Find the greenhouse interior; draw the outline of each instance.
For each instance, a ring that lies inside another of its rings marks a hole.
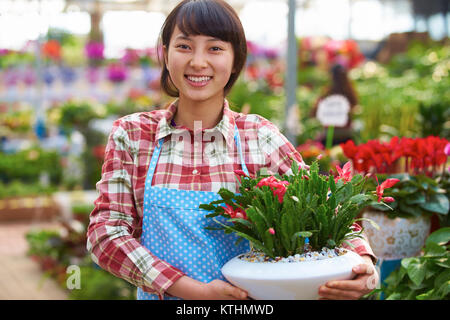
[[[354,221],[363,227],[364,236],[376,256],[374,265],[380,279],[371,292],[358,299],[368,300],[450,300],[449,204],[450,190],[450,22],[449,1],[441,0],[226,0],[238,15],[245,33],[247,52],[245,65],[226,98],[232,111],[243,115],[255,114],[272,122],[292,145],[312,172],[317,163],[328,184],[335,177],[339,191],[339,178],[348,173],[368,175],[379,198],[355,215]],[[87,249],[88,226],[99,192],[97,186],[107,165],[105,161],[109,136],[116,120],[131,114],[161,110],[175,100],[162,87],[159,39],[162,26],[169,14],[182,1],[174,0],[1,0],[0,8],[0,300],[137,300],[136,285],[100,267]],[[398,181],[390,190],[377,179]],[[274,225],[269,231],[274,237],[283,230]],[[308,233],[312,245],[315,233]],[[384,187],[385,203],[380,202]]]

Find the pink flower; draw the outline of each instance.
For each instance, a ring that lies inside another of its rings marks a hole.
[[[342,169],[337,165],[336,168],[338,172],[338,176],[336,178],[335,176],[335,181],[337,184],[337,181],[342,179],[345,182],[343,183],[350,182],[352,178],[352,171],[351,162],[346,162],[348,163],[345,163]]]
[[[283,202],[283,198],[286,191],[286,186],[290,183],[286,181],[280,181],[273,176],[269,176],[271,177],[264,178],[259,181],[257,185],[257,187],[268,186],[270,187],[274,195],[278,197],[279,202],[281,203]]]
[[[233,207],[227,204],[226,203],[226,207],[223,207],[226,214],[230,215],[231,218],[236,218],[245,219],[246,221],[247,217],[245,212],[243,209],[239,208],[234,209]]]
[[[234,173],[236,174],[239,181],[240,183],[241,181],[241,176],[250,177],[242,170],[235,170]]]
[[[392,197],[383,197],[382,200],[383,201],[387,203],[391,203],[395,201],[396,200]]]
[[[444,151],[445,155],[449,156],[450,154],[450,143],[447,143],[444,149]]]
[[[269,228],[268,231],[271,235],[274,235],[275,234],[275,230],[273,228]]]
[[[378,185],[376,189],[376,193],[378,198],[378,202],[380,202],[383,198],[383,194],[385,189],[390,188],[400,181],[399,179],[388,179],[384,181],[381,185],[379,185],[377,176],[375,174],[375,178],[376,180]],[[388,202],[394,202],[392,201],[385,201]],[[385,197],[388,198],[392,198],[390,197]]]

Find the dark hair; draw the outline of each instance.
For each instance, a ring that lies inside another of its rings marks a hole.
[[[182,32],[187,35],[205,35],[221,39],[232,44],[234,54],[233,71],[228,82],[224,88],[224,96],[228,93],[238,77],[245,64],[247,53],[247,47],[245,35],[243,28],[238,16],[232,7],[224,1],[220,0],[184,0],[177,5],[171,12],[166,19],[162,27],[158,44],[158,58],[162,68],[161,78],[160,80],[162,89],[170,96],[175,97],[179,97],[179,92],[172,82],[166,66],[164,57],[161,50],[163,46],[169,47],[169,42],[176,25]]]
[[[327,94],[327,95],[336,94],[341,94],[347,97],[348,101],[352,107],[358,104],[358,99],[355,91],[348,77],[346,68],[339,64],[335,64],[331,69],[332,83],[331,87]]]

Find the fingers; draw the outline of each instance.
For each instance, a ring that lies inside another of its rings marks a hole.
[[[328,288],[334,289],[345,290],[363,291],[367,290],[367,280],[370,276],[359,276],[356,279],[350,280],[331,281],[325,285]]]
[[[374,272],[374,267],[367,264],[360,264],[356,266],[351,270],[357,274],[365,274],[365,273],[369,274],[373,274]]]
[[[248,295],[247,292],[237,287],[230,285],[232,284],[225,283],[226,287],[225,288],[225,294],[237,299],[241,300],[242,299],[246,299]]]
[[[329,299],[358,299],[372,290],[368,285],[369,279],[373,276],[365,275],[359,275],[356,279],[350,280],[332,281],[323,286],[319,287],[319,296]]]
[[[359,299],[362,295],[360,292],[351,290],[346,290],[334,289],[324,286],[319,289],[320,300],[355,300]]]

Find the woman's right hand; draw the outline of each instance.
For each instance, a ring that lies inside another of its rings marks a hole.
[[[248,300],[248,294],[247,292],[224,281],[216,279],[204,285],[204,296],[203,300]]]
[[[247,292],[224,281],[216,279],[208,283],[203,283],[187,276],[183,276],[177,280],[174,284],[167,289],[167,293],[173,296],[179,297],[186,300],[248,300],[248,296]]]

